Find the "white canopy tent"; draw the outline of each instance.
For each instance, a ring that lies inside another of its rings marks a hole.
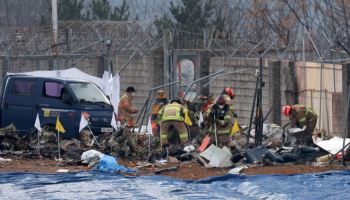
[[[18,73],[7,73],[7,75],[28,75],[38,77],[44,77],[57,78],[74,79],[83,80],[95,83],[98,86],[105,92],[103,89],[105,88],[104,84],[102,79],[88,74],[83,72],[76,68],[69,68],[71,69],[62,70],[42,71],[37,71]]]

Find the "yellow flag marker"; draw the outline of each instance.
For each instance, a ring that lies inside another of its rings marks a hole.
[[[57,117],[56,124],[56,130],[61,133],[65,133],[65,130],[61,123],[59,119],[59,117]]]
[[[192,122],[189,116],[188,117],[188,112],[185,113],[185,117],[184,121],[187,125],[192,126]]]
[[[238,124],[238,120],[239,119],[235,118],[234,125],[232,126],[231,133],[232,137],[233,136],[238,132],[240,131],[240,129]]]

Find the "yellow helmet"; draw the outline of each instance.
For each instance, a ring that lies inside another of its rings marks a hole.
[[[166,96],[166,95],[165,91],[161,89],[162,90],[159,90],[157,91],[158,95],[157,93],[157,98],[162,99],[168,98]]]

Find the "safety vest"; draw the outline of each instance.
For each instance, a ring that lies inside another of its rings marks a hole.
[[[306,125],[307,121],[308,116],[309,118],[314,116],[318,116],[317,115],[314,111],[314,110],[309,107],[308,106],[305,110],[305,114],[300,118],[298,120],[299,125],[302,126]]]
[[[165,107],[160,110],[160,113],[161,119],[160,119],[162,122],[172,120],[178,121],[182,121],[184,120],[183,109],[182,105],[178,104],[174,103],[176,104],[169,104],[165,106]]]

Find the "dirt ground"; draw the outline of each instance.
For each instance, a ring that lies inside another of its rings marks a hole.
[[[70,173],[71,172],[78,172],[83,170],[87,170],[89,169],[85,166],[80,165],[72,166],[68,166],[58,161],[52,160],[43,160],[33,159],[29,160],[25,159],[20,159],[22,160],[14,160],[11,162],[0,162],[0,172],[25,172],[46,173],[56,173],[57,170],[62,169],[68,169]]]
[[[248,175],[269,174],[295,174],[312,173],[316,173],[329,171],[336,170],[350,170],[350,168],[348,167],[344,167],[341,165],[335,165],[337,164],[319,166],[305,165],[288,165],[284,164],[286,165],[265,166],[257,167],[253,167],[247,168],[242,170],[242,172]]]
[[[141,168],[139,175],[151,175],[156,174],[173,177],[179,179],[201,179],[212,176],[221,176],[228,172],[229,168],[216,168],[208,169],[196,162],[185,162],[180,164],[169,164],[162,166],[158,166],[152,165]],[[48,173],[57,173],[56,170],[63,169],[69,170],[69,172],[76,172],[89,170],[88,167],[81,165],[66,165],[61,162],[52,160],[34,160],[36,159],[28,160],[23,159],[21,160],[14,160],[11,162],[0,162],[0,173],[21,172]],[[247,175],[268,174],[293,174],[312,173],[323,172],[333,170],[350,170],[350,167],[344,167],[340,165],[333,164],[333,165],[316,166],[308,165],[286,165],[264,166],[259,166],[246,168],[242,172]],[[119,163],[130,167],[134,167],[135,163],[118,160]]]
[[[158,167],[158,169],[154,169],[148,170],[141,169],[141,174],[157,174],[157,170],[167,170],[165,171],[158,174],[160,175],[169,176],[174,178],[188,180],[192,180],[201,179],[213,176],[221,176],[225,174],[230,170],[226,168],[206,168],[202,166],[197,162],[183,162],[185,163],[177,164],[169,164],[162,166]]]

